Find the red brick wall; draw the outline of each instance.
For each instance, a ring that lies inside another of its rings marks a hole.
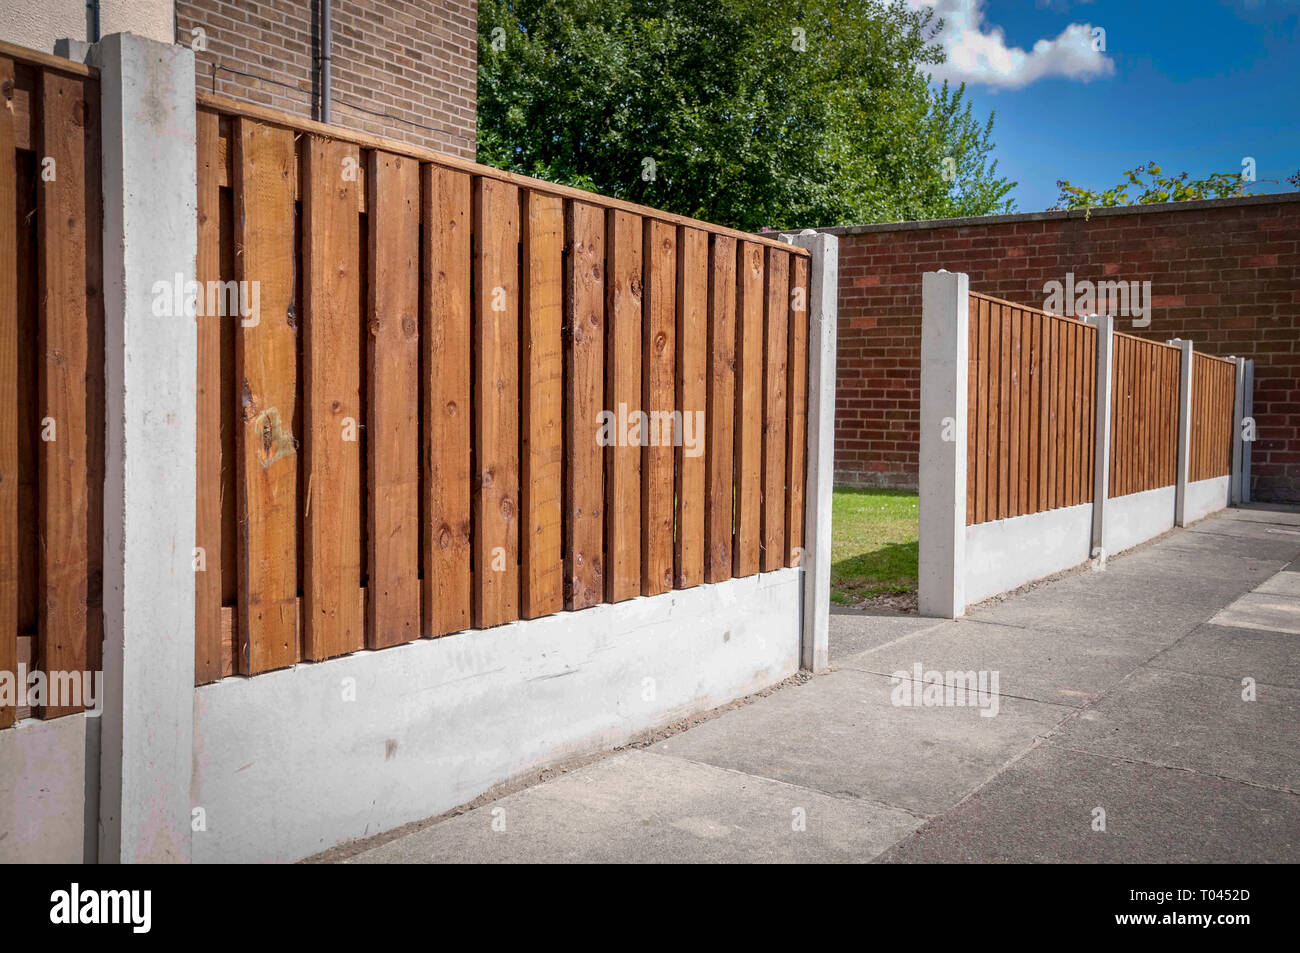
[[[1168,205],[1140,211],[1094,210],[1089,219],[1081,212],[1004,216],[914,227],[882,226],[828,230],[840,234],[840,276],[835,458],[835,481],[841,485],[915,487],[917,479],[921,274],[942,268],[969,273],[970,289],[1041,308],[1045,281],[1066,279],[1150,281],[1154,304],[1150,326],[1143,330],[1118,317],[1116,328],[1155,339],[1190,338],[1197,349],[1255,360],[1254,415],[1259,426],[1252,459],[1253,497],[1260,500],[1300,501],[1300,192],[1280,196]]]
[[[332,7],[332,122],[357,130],[393,138],[471,159],[476,155],[477,0],[334,0]],[[198,88],[312,118],[319,118],[319,96],[315,58],[320,4],[311,0],[176,0],[177,41],[191,46],[192,28],[201,27],[206,33],[207,51],[196,51]]]

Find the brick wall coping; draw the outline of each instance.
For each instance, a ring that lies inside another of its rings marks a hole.
[[[1081,209],[1024,213],[958,218],[826,227],[814,229],[828,234],[843,235],[970,226],[986,226],[1043,221],[1056,221],[1108,216],[1195,211],[1253,205],[1300,202],[1300,191],[1230,198],[1110,207],[1096,207],[1088,211]],[[799,229],[779,233],[783,235],[799,234]]]

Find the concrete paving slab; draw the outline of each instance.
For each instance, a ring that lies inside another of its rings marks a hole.
[[[1187,532],[1221,536],[1231,536],[1239,538],[1292,540],[1300,538],[1300,526],[1268,520],[1232,518],[1224,518],[1204,521],[1185,528]]]
[[[1235,679],[1239,683],[1243,677],[1252,677],[1259,683],[1300,689],[1300,641],[1293,634],[1254,629],[1204,624],[1147,663],[1152,668]]]
[[[1276,574],[1256,588],[1254,592],[1283,596],[1300,599],[1300,572],[1294,571],[1284,571]]]
[[[829,635],[830,658],[833,664],[839,659],[877,647],[917,632],[929,630],[944,624],[943,620],[893,612],[851,610],[831,608]]]
[[[1035,749],[962,804],[887,851],[878,862],[1231,863],[1300,862],[1300,797],[1218,778],[1098,756],[1046,744]],[[1094,808],[1105,810],[1105,831],[1093,831]]]
[[[1178,537],[1169,543],[1119,555],[1109,562],[1107,571],[1136,574],[1148,578],[1160,578],[1176,586],[1190,578],[1197,580],[1198,587],[1205,581],[1227,593],[1247,591],[1285,566],[1283,559],[1262,559],[1254,555],[1237,555],[1218,551],[1212,548],[1189,549],[1178,545]]]
[[[859,797],[927,816],[947,809],[997,773],[1006,762],[1062,721],[1072,709],[1002,696],[996,717],[984,717],[973,707],[894,707],[890,678],[844,669],[768,696],[762,703],[735,710],[657,745],[653,751],[799,784],[834,795]]]
[[[917,828],[922,821],[903,812],[857,800],[843,800],[803,788],[681,759],[640,751],[627,751],[359,854],[349,863],[603,863],[633,860],[648,863],[865,862]]]
[[[1223,511],[1217,518],[1269,523],[1300,528],[1300,508],[1294,507],[1285,508],[1285,504],[1247,504]]]
[[[1155,651],[1173,642],[1207,620],[1238,591],[1239,584],[1233,583],[1229,592],[1216,596],[1213,585],[1174,587],[1164,580],[1133,578],[1122,582],[1105,580],[1117,570],[1065,579],[1007,600],[971,611],[971,619],[1078,636],[1101,635],[1129,640]]]
[[[1263,534],[1261,538],[1252,538],[1218,533],[1185,531],[1173,535],[1163,545],[1175,550],[1207,551],[1247,558],[1275,561],[1283,565],[1300,556],[1300,548],[1294,540],[1300,539],[1278,534]]]
[[[1210,621],[1217,625],[1262,629],[1300,635],[1300,601],[1289,597],[1260,592],[1252,592],[1242,596],[1215,614]]]
[[[1011,627],[963,619],[905,639],[889,646],[864,652],[840,660],[839,667],[886,675],[911,669],[917,660],[927,668],[961,671],[999,671],[999,690],[1006,694],[1079,709],[1091,703],[1152,656],[1154,650],[1145,645],[1134,645],[1131,640],[1094,634],[1066,636],[1057,631]]]
[[[1300,723],[1300,691],[1280,686],[1258,685],[1256,701],[1242,700],[1243,687],[1239,678],[1188,674],[1143,666],[1094,707],[1067,721],[1049,736],[1049,742],[1102,755],[1182,768],[1300,793],[1300,745],[1296,745],[1296,725]]]

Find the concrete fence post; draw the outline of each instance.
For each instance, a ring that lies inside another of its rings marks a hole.
[[[919,447],[919,611],[922,616],[957,618],[965,611],[965,577],[968,415],[969,287],[967,274],[940,271],[924,273],[922,295],[920,424]]]
[[[192,51],[128,34],[113,34],[96,44],[88,60],[101,71],[105,349],[106,468],[104,494],[104,695],[100,775],[99,858],[101,862],[187,862],[190,858],[190,789],[193,757],[194,595],[193,547],[195,538],[197,333],[193,316],[155,317],[155,296],[185,294],[195,281],[197,240],[195,76]]]
[[[1105,514],[1109,496],[1109,479],[1111,444],[1111,425],[1113,390],[1113,346],[1114,318],[1110,315],[1092,315],[1087,320],[1097,328],[1096,338],[1095,427],[1095,451],[1094,456],[1092,529],[1090,554],[1094,558],[1104,555]]]
[[[1194,363],[1193,343],[1189,340],[1173,339],[1167,343],[1180,347],[1179,405],[1176,484],[1175,497],[1175,526],[1187,525],[1187,490],[1189,479],[1192,398]]]
[[[1233,419],[1231,467],[1229,500],[1231,504],[1240,504],[1243,499],[1243,461],[1245,450],[1242,428],[1242,423],[1245,416],[1245,358],[1235,357]]]
[[[1250,440],[1246,439],[1243,431],[1243,442],[1241,476],[1241,502],[1251,502],[1251,460],[1254,440],[1253,399],[1254,359],[1246,359],[1244,370],[1243,399],[1243,419],[1239,425],[1244,428],[1246,419],[1250,421]]]
[[[808,311],[807,465],[804,542],[800,561],[804,574],[803,636],[801,648],[801,667],[813,672],[824,672],[829,666],[829,614],[834,427],[838,309],[838,236],[808,230],[792,237],[792,243],[810,251]]]

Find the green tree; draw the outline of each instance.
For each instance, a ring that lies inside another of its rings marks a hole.
[[[979,122],[962,88],[932,87],[922,68],[942,60],[931,10],[915,11],[899,0],[802,0],[480,0],[478,159],[492,165],[748,230],[994,213],[1013,209],[1006,195],[1015,185],[996,175],[996,161],[990,161],[992,118]]]

